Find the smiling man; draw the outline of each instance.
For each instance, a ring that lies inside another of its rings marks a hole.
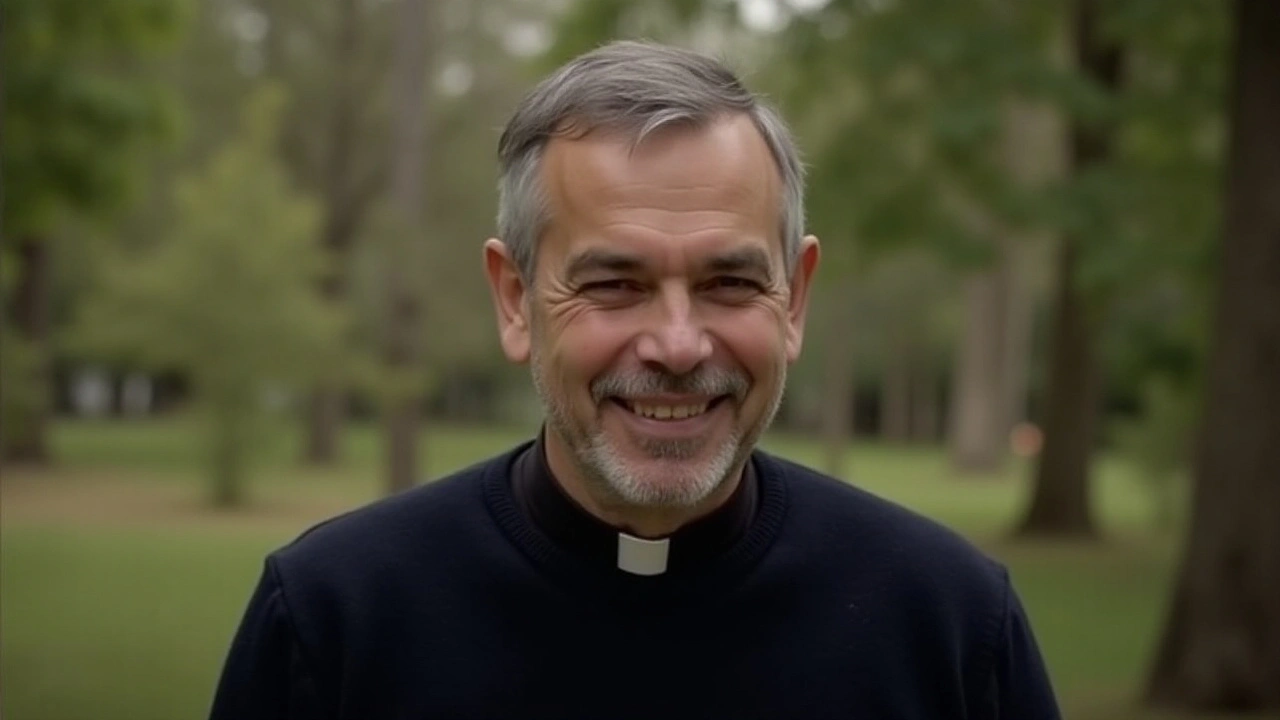
[[[937,524],[860,490],[755,448],[781,402],[788,368],[800,355],[809,289],[819,258],[818,239],[803,234],[802,169],[785,124],[726,68],[704,56],[670,47],[623,42],[589,52],[545,79],[518,107],[500,142],[499,237],[485,243],[483,257],[503,351],[512,362],[528,364],[547,419],[538,437],[469,469],[322,524],[271,555],[230,652],[214,703],[213,718],[936,718],[1048,720],[1058,717],[1054,697],[1022,607],[1004,568]]]
[[[541,159],[550,221],[534,221],[543,232],[526,238],[512,227],[512,246],[493,239],[485,247],[486,266],[494,293],[503,347],[513,362],[532,361],[534,381],[547,410],[546,458],[553,476],[574,501],[608,523],[643,536],[666,536],[724,503],[737,487],[744,463],[781,401],[787,364],[798,356],[809,282],[819,255],[815,238],[799,238],[799,222],[781,223],[782,182],[772,152],[751,115],[729,108],[705,111],[705,118],[677,109],[660,116],[662,124],[631,112],[613,97],[600,97],[599,116],[572,121],[549,116],[517,117],[503,145],[506,158],[527,133],[547,137]],[[793,179],[799,175],[794,155],[779,146]],[[505,203],[530,202],[512,186]],[[700,99],[691,94],[683,100],[693,108]],[[517,244],[523,241],[536,245],[536,253]],[[584,133],[582,123],[600,126]]]

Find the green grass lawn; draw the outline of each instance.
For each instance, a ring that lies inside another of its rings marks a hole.
[[[192,427],[180,422],[137,424],[68,424],[57,428],[58,468],[41,474],[7,472],[3,482],[0,557],[0,715],[7,720],[128,720],[198,718],[205,714],[223,655],[265,554],[317,520],[378,496],[378,436],[372,428],[357,428],[348,435],[344,468],[322,472],[301,469],[293,462],[288,436],[272,438],[248,510],[231,514],[205,509]],[[1160,621],[1172,562],[1171,545],[1146,532],[1147,506],[1121,464],[1106,461],[1099,465],[1099,512],[1108,532],[1107,542],[1086,546],[1012,544],[1003,539],[1027,490],[1022,469],[1016,467],[1007,477],[961,480],[949,477],[941,451],[855,445],[848,458],[852,481],[935,517],[973,537],[1008,564],[1024,598],[1069,717],[1096,720],[1155,717],[1134,710],[1134,702]],[[433,433],[426,448],[430,476],[436,476],[476,461],[525,436],[529,430],[447,428]],[[778,437],[765,443],[770,449],[803,462],[817,462],[819,448],[803,438]]]

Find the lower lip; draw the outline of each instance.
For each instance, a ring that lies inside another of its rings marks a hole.
[[[627,422],[638,431],[648,436],[673,439],[686,438],[704,431],[712,425],[720,413],[726,412],[729,404],[728,399],[722,399],[712,407],[698,415],[681,419],[657,419],[642,416],[621,405],[614,401],[609,401],[610,405],[626,418]]]

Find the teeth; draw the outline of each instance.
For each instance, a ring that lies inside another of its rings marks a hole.
[[[646,405],[634,403],[628,404],[632,411],[641,416],[660,420],[683,419],[699,415],[706,411],[708,403],[703,403],[695,405]]]

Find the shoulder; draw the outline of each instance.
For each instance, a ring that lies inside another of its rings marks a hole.
[[[1005,624],[1013,588],[1006,567],[957,532],[928,517],[865,490],[797,464],[774,457],[764,457],[761,464],[771,465],[785,483],[790,500],[781,543],[789,549],[786,575],[801,583],[818,578],[824,593],[846,599],[884,627],[895,627],[903,638],[913,638],[935,655],[965,657],[970,673],[982,675]]]
[[[790,576],[822,588],[818,592],[836,595],[878,628],[886,645],[878,649],[888,655],[908,646],[914,663],[946,675],[957,675],[962,681],[964,703],[982,716],[1058,718],[1052,691],[1028,622],[1006,567],[954,530],[933,519],[874,494],[795,463],[767,455],[760,460],[785,482],[791,501],[783,535],[791,546]]]
[[[505,472],[521,446],[474,464],[442,478],[381,499],[314,525],[271,554],[269,559],[286,585],[309,578],[324,577],[339,583],[342,578],[396,565],[411,559],[427,560],[457,545],[486,525],[487,512],[483,497],[483,479],[491,474]]]
[[[859,572],[881,575],[893,586],[930,595],[982,595],[986,602],[1001,602],[1008,582],[1007,569],[959,533],[936,520],[866,490],[791,461],[760,452],[762,466],[771,468],[785,481],[790,500],[786,535],[843,568],[857,568]]]

